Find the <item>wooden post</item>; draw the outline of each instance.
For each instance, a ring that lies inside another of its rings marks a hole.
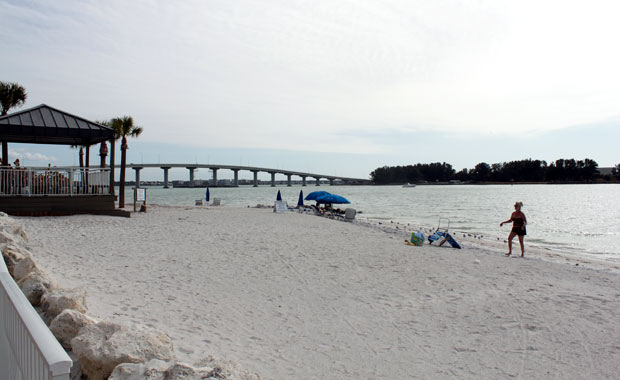
[[[115,174],[115,140],[111,138],[110,143],[110,191],[111,195],[115,195],[115,178],[114,180]]]

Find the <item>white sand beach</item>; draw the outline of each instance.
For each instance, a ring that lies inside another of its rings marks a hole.
[[[543,253],[528,252],[525,259],[504,257],[503,245],[487,246],[465,240],[463,250],[432,246],[414,247],[402,244],[408,233],[385,232],[369,223],[348,223],[298,213],[274,214],[270,209],[232,208],[184,208],[159,206],[129,219],[101,216],[15,218],[26,228],[35,258],[63,287],[86,287],[89,315],[111,321],[144,323],[170,335],[180,358],[192,363],[210,355],[235,362],[267,380],[344,379],[594,379],[617,378],[620,371],[620,276],[616,268],[562,258],[555,261],[543,260]]]

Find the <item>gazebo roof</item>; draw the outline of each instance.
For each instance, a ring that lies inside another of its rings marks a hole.
[[[115,132],[110,128],[46,105],[42,104],[35,107],[0,117],[0,132],[1,140],[9,142],[40,144],[75,145],[91,145],[115,138]]]

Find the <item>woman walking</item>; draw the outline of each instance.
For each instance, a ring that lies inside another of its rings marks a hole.
[[[521,256],[524,257],[524,244],[523,240],[526,233],[526,226],[527,222],[525,214],[520,210],[523,206],[523,202],[516,202],[514,206],[515,210],[511,215],[510,219],[506,221],[500,223],[500,227],[507,223],[513,223],[512,229],[508,237],[508,253],[504,254],[507,256],[510,256],[512,252],[512,241],[515,236],[518,236],[519,241],[521,250]]]

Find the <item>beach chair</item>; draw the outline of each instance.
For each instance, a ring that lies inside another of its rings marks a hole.
[[[345,210],[344,219],[342,220],[346,221],[351,222],[355,219],[356,214],[356,210],[352,208],[346,208]]]
[[[448,233],[450,223],[450,219],[445,219],[440,217],[439,220],[438,226],[435,232],[428,236],[429,244],[431,244],[436,241],[441,240],[438,246],[441,246],[447,241],[453,248],[460,249],[462,248],[458,242]],[[442,219],[443,221],[443,228],[442,225]],[[445,224],[447,220],[447,225]]]
[[[322,212],[314,205],[310,205],[310,207],[315,215],[320,216],[324,216]]]
[[[276,200],[274,204],[274,213],[284,213],[288,211],[288,206],[286,201],[279,200]]]
[[[219,198],[214,198],[212,204],[212,206],[220,206],[221,204],[221,199]]]

